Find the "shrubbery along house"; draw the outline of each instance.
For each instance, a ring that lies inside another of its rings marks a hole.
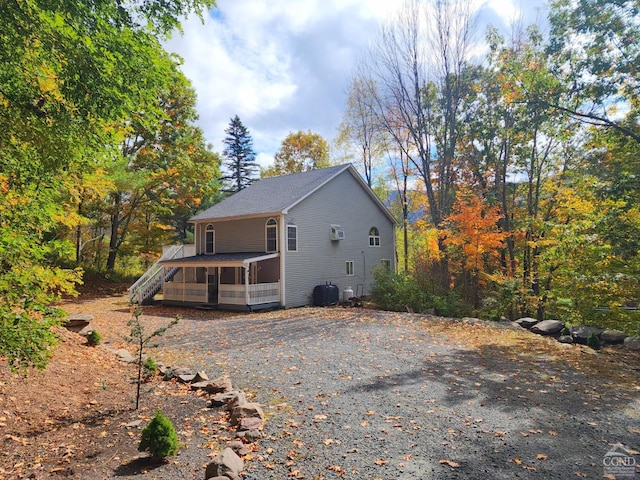
[[[351,164],[332,167],[260,180],[192,218],[190,222],[194,224],[194,244],[165,247],[162,258],[129,289],[132,301],[145,304],[162,291],[162,303],[209,308],[254,310],[275,307],[289,308],[313,304],[315,287],[328,284],[337,285],[341,296],[351,290],[358,295],[367,295],[373,281],[373,268],[379,265],[395,270],[395,219]]]

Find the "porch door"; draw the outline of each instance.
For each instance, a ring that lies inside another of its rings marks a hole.
[[[208,297],[208,303],[216,305],[218,304],[218,267],[209,267],[207,270]]]

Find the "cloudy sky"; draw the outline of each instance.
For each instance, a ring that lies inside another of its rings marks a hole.
[[[215,151],[222,152],[224,133],[232,117],[237,114],[252,136],[259,163],[264,166],[270,164],[283,139],[291,132],[310,130],[321,135],[330,142],[335,138],[344,110],[349,79],[358,58],[366,49],[382,22],[401,6],[401,0],[232,0],[217,0],[217,8],[208,13],[203,23],[195,17],[184,22],[182,35],[175,35],[166,45],[167,49],[180,55],[184,59],[183,72],[192,82],[198,94],[199,124]],[[475,0],[479,13],[480,30],[489,22],[509,33],[511,19],[522,17],[531,22],[540,16],[535,10],[540,1],[514,0]]]

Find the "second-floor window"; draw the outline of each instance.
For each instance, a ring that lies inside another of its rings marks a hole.
[[[215,230],[213,224],[207,224],[205,231],[205,254],[215,254]]]
[[[369,245],[372,247],[379,247],[380,245],[380,237],[378,229],[376,227],[372,227],[369,232]]]
[[[272,218],[267,221],[266,226],[266,252],[278,252],[277,235],[277,223],[275,219]]]

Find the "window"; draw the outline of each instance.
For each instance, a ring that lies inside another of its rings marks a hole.
[[[382,259],[381,261],[381,265],[388,271],[392,270],[391,269],[391,260],[386,259]]]
[[[205,231],[205,254],[215,254],[215,230],[213,224],[207,224]]]
[[[267,221],[266,226],[266,252],[277,252],[278,248],[277,241],[277,223],[275,219],[272,218]]]
[[[297,227],[294,220],[291,219],[287,221],[287,251],[297,251]]]
[[[346,275],[349,276],[353,276],[354,274],[354,262],[352,261],[346,261]]]
[[[380,237],[378,229],[376,227],[372,227],[369,232],[369,243],[370,247],[379,247],[380,245]]]

